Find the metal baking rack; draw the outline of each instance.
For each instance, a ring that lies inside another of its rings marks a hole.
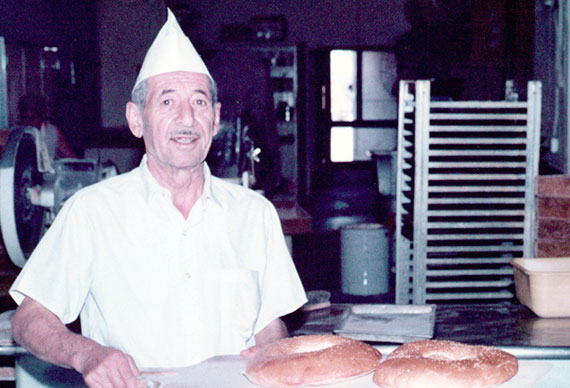
[[[541,101],[541,83],[535,80],[528,83],[527,101],[431,101],[429,81],[400,81],[399,101],[395,248],[396,274],[396,304],[421,304],[445,301],[493,301],[513,299],[513,271],[508,262],[512,258],[533,256],[533,245],[535,178],[538,172]]]

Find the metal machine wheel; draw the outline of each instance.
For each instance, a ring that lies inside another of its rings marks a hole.
[[[30,189],[36,186],[41,186],[44,179],[42,174],[38,170],[36,143],[36,129],[32,127],[17,127],[12,130],[3,151],[0,166],[0,225],[5,247],[12,262],[19,267],[23,267],[27,259],[39,241],[44,231],[44,219],[46,215],[47,209],[33,204],[30,199]]]

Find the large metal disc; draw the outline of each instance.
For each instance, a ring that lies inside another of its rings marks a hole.
[[[0,165],[0,226],[5,247],[12,262],[19,267],[23,267],[27,259],[38,243],[44,231],[44,220],[46,209],[40,206],[33,205],[30,200],[29,189],[43,183],[43,176],[38,170],[36,147],[36,129],[32,127],[14,127],[3,150]]]

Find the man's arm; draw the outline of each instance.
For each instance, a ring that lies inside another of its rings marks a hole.
[[[139,373],[132,357],[116,349],[105,347],[83,336],[73,333],[62,323],[58,317],[32,298],[26,297],[17,309],[11,320],[13,334],[15,341],[31,353],[44,361],[68,368],[73,368],[82,374],[86,383],[90,387],[136,387],[136,377]]]
[[[277,318],[271,322],[264,328],[258,333],[255,336],[256,345],[241,351],[241,356],[248,358],[255,356],[259,352],[266,346],[276,341],[289,336],[287,328],[284,322],[279,318]]]

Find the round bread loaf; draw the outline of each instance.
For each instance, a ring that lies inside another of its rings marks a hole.
[[[441,388],[445,387],[462,388],[480,388],[489,387],[503,383],[512,378],[518,371],[518,360],[512,355],[495,347],[468,345],[453,341],[437,340],[422,340],[408,343],[397,348],[379,365],[373,376],[373,381],[379,386],[389,388]]]
[[[260,355],[255,357],[247,366],[245,373],[248,379],[255,384],[263,386],[292,386],[328,384],[370,373],[377,367],[382,356],[380,352],[369,345],[357,340],[330,334],[332,335],[308,335],[286,338],[269,345]]]

